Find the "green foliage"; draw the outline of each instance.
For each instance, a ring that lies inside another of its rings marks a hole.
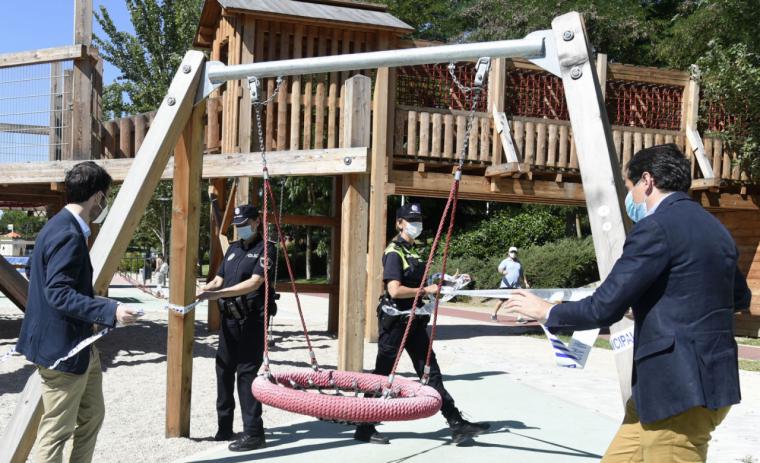
[[[565,230],[565,221],[563,217],[553,214],[547,208],[530,208],[516,214],[509,210],[499,211],[488,220],[483,221],[473,228],[458,234],[452,238],[450,253],[452,258],[471,256],[482,259],[492,256],[496,258],[503,258],[511,245],[523,248],[533,245],[540,245],[563,237]]]
[[[464,19],[460,14],[463,8],[469,4],[472,0],[373,0],[372,3],[387,4],[389,12],[408,24],[415,29],[411,37],[428,40],[447,41],[456,36],[464,29]]]
[[[654,30],[654,23],[643,3],[629,0],[607,0],[602,2],[593,0],[474,0],[462,11],[461,16],[467,28],[464,34],[468,41],[511,39],[521,38],[533,31],[551,29],[551,20],[557,16],[572,11],[577,11],[583,14],[586,27],[593,46],[600,52],[607,53],[612,59],[634,64],[646,60],[649,53],[649,42]]]
[[[191,47],[200,15],[202,0],[125,0],[136,35],[117,29],[104,5],[100,5],[100,11],[95,13],[95,17],[107,37],[94,36],[94,43],[100,48],[103,58],[119,69],[122,74],[104,90],[104,111],[112,117],[118,117],[124,112],[132,114],[150,111],[156,109],[164,97],[171,81],[185,53]]]
[[[13,224],[15,232],[22,236],[23,239],[32,240],[36,239],[38,234],[47,221],[46,217],[39,217],[23,211],[3,211],[0,221],[0,234],[4,234],[9,233],[8,225]]]
[[[568,238],[538,246],[534,246],[524,250],[521,254],[521,261],[530,286],[538,288],[561,287],[567,288],[583,286],[599,280],[599,276],[593,242],[590,236],[580,240],[573,238]]]
[[[727,126],[725,130],[718,134],[724,141],[729,150],[738,153],[738,161],[742,169],[750,173],[750,177],[755,181],[760,179],[760,108],[757,104],[760,99],[760,55],[750,52],[745,44],[739,43],[724,47],[714,42],[706,54],[697,61],[703,71],[702,80],[703,97],[701,102],[703,109],[700,114],[706,115],[710,106],[722,106],[728,115],[738,115],[735,122]]]

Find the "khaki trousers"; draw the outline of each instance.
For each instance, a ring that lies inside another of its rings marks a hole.
[[[89,463],[92,459],[98,433],[102,424],[105,412],[102,388],[102,374],[99,354],[96,348],[92,346],[88,369],[84,374],[80,375],[38,367],[42,384],[43,415],[38,430],[37,450],[35,463],[50,462],[58,463],[63,461],[64,446],[69,439],[73,438],[69,461],[73,463]]]
[[[726,407],[716,410],[712,410],[702,407],[696,407],[674,416],[648,424],[641,424],[632,399],[627,402],[624,421],[601,461],[603,463],[661,463],[706,462],[708,446],[712,432],[725,418],[731,407]]]

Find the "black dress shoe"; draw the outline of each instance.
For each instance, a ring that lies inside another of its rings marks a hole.
[[[389,439],[377,431],[374,425],[361,425],[356,428],[354,435],[354,439],[359,441],[368,443],[385,445],[390,443]]]
[[[490,423],[473,423],[461,418],[449,421],[449,426],[452,433],[452,440],[455,444],[459,444],[467,440],[477,436],[488,430],[490,427]]]
[[[266,447],[264,435],[256,435],[244,434],[242,437],[228,446],[228,450],[235,452],[242,452],[255,450],[260,449]]]
[[[231,440],[234,434],[232,430],[230,429],[219,429],[215,435],[214,438],[215,441],[226,441]]]

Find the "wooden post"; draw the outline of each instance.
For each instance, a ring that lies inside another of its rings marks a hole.
[[[12,302],[24,312],[27,301],[28,291],[28,282],[4,257],[0,256],[0,291]]]
[[[200,193],[203,146],[203,119],[206,107],[205,100],[195,107],[175,147],[170,262],[170,303],[184,307],[194,301],[196,290],[196,266],[198,251],[201,200]],[[169,322],[167,348],[166,431],[166,437],[189,437],[192,372],[192,353],[194,333],[195,310],[183,315],[169,310]]]
[[[711,164],[706,156],[702,138],[697,130],[700,86],[699,88],[698,76],[693,75],[690,79],[688,84],[684,90],[683,117],[682,124],[686,137],[686,155],[691,159],[692,165],[692,177],[695,178],[694,174],[695,164],[698,164],[704,178],[712,180],[715,176]]]
[[[390,151],[392,144],[389,128],[394,126],[389,123],[389,117],[394,113],[392,99],[392,77],[390,68],[378,68],[376,76],[373,104],[371,174],[371,191],[369,209],[369,235],[368,246],[366,320],[365,336],[372,342],[376,342],[378,335],[377,317],[375,313],[376,306],[383,289],[382,268],[382,257],[386,239],[387,197],[385,191],[385,185],[387,180]]]
[[[221,265],[224,254],[219,238],[221,230],[222,217],[226,207],[226,181],[223,179],[212,179],[209,183],[209,197],[217,202],[216,207],[211,204],[210,223],[209,231],[210,235],[209,260],[209,269],[207,278],[207,282],[213,280]],[[219,330],[220,326],[220,317],[218,301],[208,301],[208,332],[215,332]]]
[[[24,463],[32,449],[36,439],[37,431],[43,412],[43,403],[41,399],[41,381],[39,373],[35,370],[27,381],[18,401],[11,421],[7,426],[0,440],[0,463]]]
[[[603,280],[621,255],[626,236],[623,201],[626,192],[620,170],[598,78],[590,60],[590,51],[582,18],[578,13],[573,12],[555,18],[552,22],[568,109],[573,129],[573,141],[577,149],[577,154],[590,221],[600,275]],[[632,349],[616,354],[616,359],[622,395],[625,403],[631,394]],[[633,322],[626,317],[611,327],[612,336],[624,330],[633,329]]]
[[[93,126],[92,119],[93,110],[92,105],[93,76],[94,70],[93,61],[89,55],[74,60],[72,97],[73,101],[72,108],[72,141],[71,159],[76,160],[92,159],[93,150],[92,141]],[[75,0],[75,30],[74,39],[76,44],[84,45],[89,48],[92,38],[92,0]]]
[[[488,81],[488,103],[486,112],[493,115],[504,112],[505,89],[506,83],[506,58],[497,58],[492,61]],[[506,130],[507,136],[509,127],[501,125],[494,119],[494,127],[492,135],[492,141],[491,166],[501,164],[502,160],[503,141],[501,135]],[[508,162],[517,162],[513,161],[508,160]]]
[[[363,366],[363,351],[365,320],[368,216],[369,177],[365,174],[344,175],[342,192],[341,249],[340,287],[339,303],[338,370],[362,371]],[[343,141],[348,146],[368,146],[370,142],[370,130],[371,79],[365,76],[358,75],[346,80],[343,104]]]
[[[61,86],[63,82],[62,69],[62,63],[59,61],[51,63],[50,84],[50,110],[49,123],[50,127],[49,140],[49,161],[56,161],[61,159],[61,148],[63,120],[62,118],[63,102],[63,91]]]
[[[330,280],[329,281],[332,288],[329,295],[328,306],[328,313],[327,330],[329,334],[337,335],[339,322],[340,278],[341,247],[341,226],[335,226],[331,228]],[[332,180],[331,209],[331,214],[336,224],[342,224],[341,210],[343,177],[339,176],[335,176]]]

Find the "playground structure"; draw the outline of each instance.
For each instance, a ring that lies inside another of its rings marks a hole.
[[[760,233],[752,225],[758,221],[756,186],[746,184],[717,139],[695,139],[698,84],[685,73],[650,71],[650,84],[683,86],[681,130],[608,127],[603,93],[616,85],[600,85],[641,76],[629,66],[606,64],[603,56],[591,57],[580,18],[572,14],[557,18],[548,32],[487,49],[460,47],[468,52],[457,56],[453,47],[443,47],[439,58],[430,58],[437,49],[400,39],[411,29],[377,7],[336,2],[310,3],[282,0],[275,11],[244,9],[245,1],[209,0],[204,7],[196,46],[212,46],[210,63],[200,52],[187,53],[162,105],[155,114],[135,116],[105,123],[100,130],[104,156],[103,164],[123,186],[91,250],[96,289],[104,291],[160,178],[174,179],[170,303],[185,306],[194,298],[201,178],[210,178],[218,198],[227,198],[226,178],[239,177],[236,202],[256,201],[250,187],[261,174],[247,76],[266,77],[267,96],[274,94],[274,76],[288,76],[272,110],[266,110],[265,139],[271,175],[335,175],[334,217],[284,216],[284,223],[330,226],[333,230],[333,273],[328,286],[300,288],[330,292],[332,326],[339,333],[340,370],[362,370],[363,339],[375,335],[373,308],[381,287],[380,256],[385,243],[386,195],[444,196],[448,191],[456,154],[463,145],[466,96],[449,92],[449,108],[400,105],[399,100],[409,103],[412,76],[427,69],[435,76],[435,62],[468,61],[484,56],[493,57],[485,109],[476,113],[477,129],[471,134],[466,169],[460,188],[463,199],[587,205],[602,278],[622,250],[625,235],[620,166],[639,148],[662,142],[677,142],[694,161],[694,196],[713,212],[742,240],[743,264],[755,289],[757,285],[755,255]],[[189,432],[189,417],[193,313],[187,315],[169,314],[166,436],[186,436]],[[563,108],[570,121],[506,115],[510,72],[540,72],[541,67],[559,74],[554,96],[567,101]],[[0,183],[6,186],[0,197],[6,204],[15,190],[34,187],[47,200],[59,191],[65,168],[91,150],[72,150],[68,161],[3,166]],[[35,389],[31,380],[11,426],[4,431],[2,448],[14,462],[34,440]],[[8,273],[1,262],[3,292],[11,293],[23,308],[26,282]],[[338,69],[338,62],[325,58],[294,71],[279,60],[347,54],[346,68]],[[368,57],[347,55],[389,49],[406,49],[371,65]],[[255,65],[272,61],[272,75]],[[212,217],[211,234],[218,235],[219,226]],[[625,366],[622,362],[621,384],[626,384]],[[224,71],[239,73],[227,82]],[[464,63],[461,79],[472,70]],[[406,56],[416,56],[417,62],[402,61]],[[211,262],[221,259],[218,247]],[[335,21],[346,16],[357,21]]]

